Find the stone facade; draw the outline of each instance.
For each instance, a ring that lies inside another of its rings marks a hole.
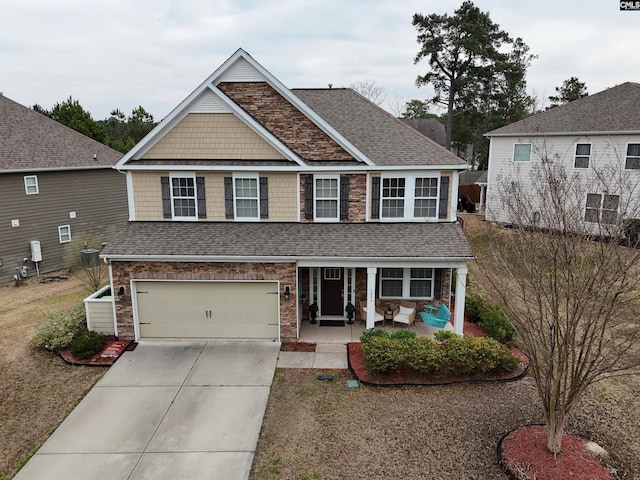
[[[118,336],[123,339],[135,339],[134,329],[133,308],[130,287],[132,280],[243,280],[271,280],[280,282],[281,290],[286,285],[291,286],[291,300],[287,301],[281,295],[280,302],[280,333],[282,341],[291,341],[297,339],[297,310],[296,263],[192,263],[169,262],[112,262],[113,285],[116,292],[121,285],[127,289],[124,301],[116,300],[116,315],[118,330]]]
[[[220,89],[245,111],[288,147],[305,160],[354,160],[353,157],[269,85],[265,82],[224,82],[217,85]]]

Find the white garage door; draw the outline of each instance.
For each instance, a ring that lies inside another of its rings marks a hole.
[[[179,281],[136,281],[137,310],[141,338],[239,338],[278,339],[278,284],[269,282],[201,282]]]

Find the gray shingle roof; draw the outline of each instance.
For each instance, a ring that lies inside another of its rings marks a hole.
[[[425,260],[439,258],[462,259],[474,256],[465,235],[458,224],[444,223],[352,223],[320,224],[316,223],[164,222],[133,222],[123,227],[101,254],[107,257],[148,256],[265,257],[287,257],[293,260],[314,257],[339,258],[374,258],[378,257],[413,258]]]
[[[0,95],[0,171],[35,171],[50,169],[111,167],[121,158],[122,154],[51,119]],[[96,160],[92,159],[95,153]]]
[[[616,132],[640,132],[640,84],[628,82],[617,86],[526,118],[487,133],[486,136],[501,135],[559,133]]]
[[[459,180],[459,185],[473,185],[477,183],[487,183],[487,170],[482,171],[478,170],[479,171],[465,171],[460,173]]]
[[[334,89],[293,89],[292,92],[366,155],[377,165],[385,166],[434,165],[443,165],[466,164],[464,160],[391,115],[353,90],[346,88]]]

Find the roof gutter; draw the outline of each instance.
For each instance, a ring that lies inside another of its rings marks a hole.
[[[290,166],[262,166],[258,165],[246,166],[232,166],[233,171],[249,171],[253,172],[258,171],[267,171],[288,172],[292,173],[299,172],[327,172],[331,171],[350,172],[387,171],[420,171],[428,169],[431,170],[467,170],[468,165],[465,163],[448,165],[443,164],[431,165],[387,165],[383,166],[379,165],[318,166],[302,166],[297,164]],[[227,172],[231,169],[229,165],[224,166],[220,165],[213,166],[193,165],[137,165],[128,164],[118,167],[118,170],[123,171],[207,171],[222,171]]]
[[[603,136],[610,135],[639,135],[640,131],[579,131],[575,132],[528,132],[506,133],[493,133],[489,132],[482,135],[489,138],[494,137],[534,137],[557,136],[583,136],[590,135],[588,136],[597,135]]]
[[[15,173],[43,172],[71,171],[85,170],[108,169],[115,169],[114,165],[102,165],[100,166],[93,166],[71,167],[64,167],[42,168],[35,167],[33,168],[6,169],[0,169],[0,174]]]

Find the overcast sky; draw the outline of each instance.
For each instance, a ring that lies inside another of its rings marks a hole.
[[[140,104],[159,121],[241,46],[288,87],[340,87],[371,79],[386,90],[387,108],[393,111],[398,100],[425,99],[433,93],[428,87],[415,88],[416,77],[428,71],[425,62],[414,66],[413,59],[418,50],[415,30],[411,23],[414,13],[451,13],[461,5],[463,0],[172,0],[0,0],[0,93],[28,107],[38,103],[47,109],[73,95],[96,119],[106,118],[114,107],[127,113]],[[619,10],[619,0],[475,0],[475,4],[513,37],[521,36],[538,58],[527,73],[528,91],[545,100],[563,80],[575,75],[586,84],[590,94],[627,81],[640,82],[640,12]]]

